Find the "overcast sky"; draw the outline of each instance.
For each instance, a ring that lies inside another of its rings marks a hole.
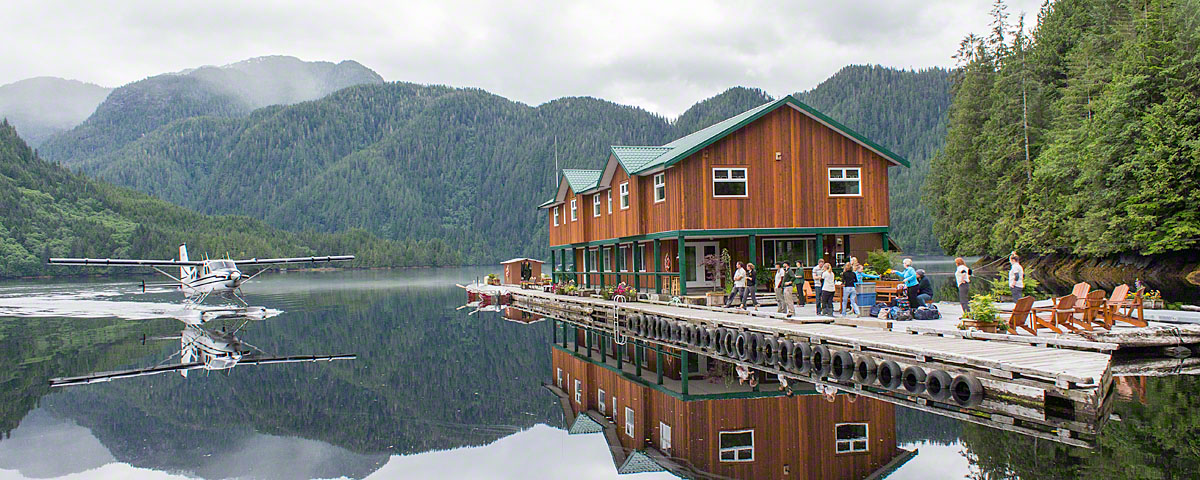
[[[672,118],[697,101],[737,85],[760,87],[777,96],[811,88],[846,64],[878,64],[906,69],[948,65],[960,39],[970,32],[986,33],[991,0],[898,0],[874,2],[804,1],[648,1],[616,2],[591,1],[513,2],[355,2],[341,1],[281,2],[254,0],[75,2],[16,0],[0,19],[0,85],[35,76],[59,76],[114,87],[152,75],[204,65],[222,65],[262,55],[291,55],[306,60],[355,60],[380,73],[386,80],[477,87],[533,105],[564,96],[586,95],[637,105]],[[1034,21],[1040,0],[1009,0],[1011,15],[1026,11],[1027,23]]]

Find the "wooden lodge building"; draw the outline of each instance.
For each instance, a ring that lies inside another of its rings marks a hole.
[[[782,260],[813,266],[821,256],[837,264],[853,255],[862,258],[870,250],[890,248],[889,231],[888,168],[909,165],[906,160],[789,95],[765,104],[661,146],[612,146],[603,170],[563,169],[555,198],[540,205],[547,215],[552,268],[556,279],[573,279],[582,285],[615,285],[619,280],[643,290],[687,292],[714,288],[721,284],[702,263],[705,257],[728,250],[733,261],[750,260],[761,268]]]
[[[609,362],[601,362],[555,344],[552,348],[552,378],[548,388],[559,396],[567,429],[572,434],[603,433],[618,474],[667,471],[682,478],[714,478],[881,479],[909,460],[917,452],[897,448],[895,406],[872,398],[841,394],[831,397],[816,393],[808,383],[792,397],[772,389],[759,392],[729,392],[687,395],[616,368]],[[741,387],[736,382],[727,390]]]

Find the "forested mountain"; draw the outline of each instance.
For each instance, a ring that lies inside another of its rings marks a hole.
[[[259,108],[271,105],[285,105],[315,99],[352,85],[382,83],[383,79],[373,71],[354,61],[330,62],[306,62],[293,57],[272,56],[255,58],[219,67],[210,66],[155,76],[123,86],[113,91],[85,122],[71,130],[52,137],[39,149],[39,153],[49,160],[76,165],[106,154],[172,121],[199,116],[230,118],[242,117]]]
[[[187,242],[198,252],[227,252],[234,256],[261,257],[351,253],[358,256],[357,265],[384,266],[460,264],[463,257],[440,240],[425,242],[382,240],[359,229],[340,234],[283,232],[258,220],[232,216],[206,216],[146,195],[74,174],[61,167],[42,160],[19,138],[11,124],[0,121],[0,276],[79,273],[78,269],[45,266],[46,257],[55,256],[114,258],[121,257],[174,258],[178,243]]]
[[[1002,255],[1011,250],[1093,256],[1124,253],[1159,254],[1200,248],[1200,70],[1200,1],[1059,0],[1043,8],[1032,31],[1022,33],[1023,21],[1009,18],[1001,1],[996,4],[992,31],[986,37],[968,36],[961,44],[945,150],[935,158],[923,198],[935,217],[943,247],[953,253]]]
[[[911,164],[910,168],[892,168],[889,175],[891,236],[908,253],[941,253],[933,227],[933,218],[920,203],[920,190],[930,169],[930,159],[943,147],[946,131],[946,113],[950,105],[950,72],[944,69],[901,70],[879,66],[852,65],[844,68],[811,90],[797,94],[797,98],[908,159]]]
[[[640,109],[586,97],[562,98],[533,108],[480,90],[397,83],[353,86],[309,103],[261,108],[245,116],[197,115],[170,122],[102,156],[68,162],[93,175],[207,213],[247,215],[292,231],[311,230],[330,232],[359,228],[393,239],[442,239],[464,251],[468,262],[489,263],[506,256],[545,256],[545,216],[531,208],[552,194],[556,156],[560,167],[600,168],[612,144],[662,144],[766,102],[770,97],[760,90],[736,87],[693,106],[674,122]],[[905,203],[894,210],[894,218],[917,223],[922,217],[911,200],[920,177],[924,155],[933,150],[946,100],[946,71],[910,72],[877,67],[849,67],[816,89],[800,94],[819,108],[914,160],[913,172],[896,169],[895,196]],[[896,239],[909,250],[922,250],[928,227],[896,227]]]
[[[0,119],[6,118],[26,141],[35,148],[52,135],[68,130],[82,123],[110,93],[112,89],[88,83],[52,77],[36,77],[0,86]]]

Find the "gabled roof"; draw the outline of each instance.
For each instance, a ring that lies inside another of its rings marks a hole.
[[[586,192],[597,187],[602,173],[602,170],[568,169],[563,169],[563,174],[570,188],[577,194]]]
[[[640,170],[646,165],[653,161],[664,153],[670,151],[672,147],[664,146],[611,146],[612,154],[627,172],[635,172]]]
[[[790,95],[771,101],[730,118],[673,141],[661,147],[667,149],[656,158],[646,161],[637,169],[627,169],[631,175],[670,166],[765,115],[785,105],[791,105],[815,120],[848,137],[897,165],[910,166],[907,160],[827,116]]]
[[[604,432],[604,426],[597,422],[588,415],[584,414],[578,414],[573,423],[568,430],[568,433],[573,435],[580,434],[587,434]]]

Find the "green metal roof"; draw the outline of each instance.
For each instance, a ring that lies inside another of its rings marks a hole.
[[[551,198],[551,199],[545,202],[544,202],[536,207],[539,209],[544,208],[555,203],[556,203],[556,198]]]
[[[663,146],[611,146],[612,153],[620,163],[626,172],[634,172],[639,171],[645,166],[663,154],[671,150],[671,147]]]
[[[563,169],[563,175],[566,179],[570,188],[576,193],[582,193],[597,187],[602,174],[602,170],[568,169]]]
[[[893,162],[907,167],[911,164],[905,159],[793,97],[789,95],[764,104],[664,145],[667,150],[654,159],[642,163],[641,167],[633,170],[627,169],[632,175],[655,169],[672,165],[765,115],[784,105],[793,105],[830,127],[868,147]]]

